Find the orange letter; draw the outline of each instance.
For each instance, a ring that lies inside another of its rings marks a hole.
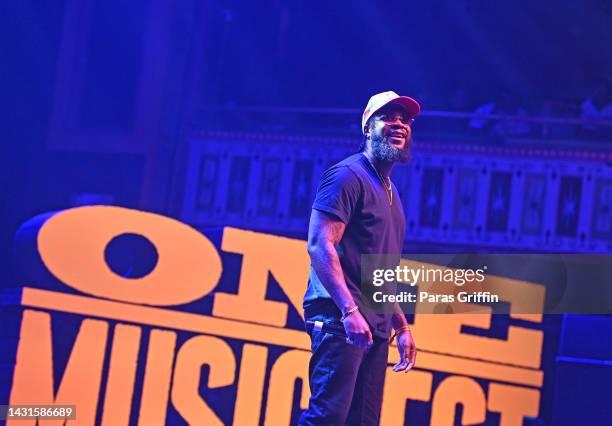
[[[434,313],[427,304],[417,306],[414,328],[415,337],[422,349],[430,351],[503,363],[524,367],[540,368],[543,339],[543,332],[512,325],[508,327],[506,340],[475,335],[462,332],[462,326],[468,326],[485,329],[491,327],[492,309],[489,305],[461,304],[457,302],[454,307],[461,306],[462,313],[448,314]],[[501,300],[511,303],[511,310],[518,310],[512,317],[535,322],[541,322],[541,315],[534,314],[543,308],[545,294],[541,285],[495,276],[488,274],[485,289],[499,295]],[[419,284],[419,290],[433,293],[440,290],[445,285],[449,288],[456,287],[452,284],[426,282]],[[417,268],[424,264],[404,260],[402,265]],[[425,264],[430,269],[442,268],[438,265]]]
[[[450,376],[442,381],[438,386],[434,396],[430,426],[440,426],[453,425],[455,414],[455,408],[457,404],[462,404],[463,410],[461,424],[478,424],[484,422],[486,418],[486,401],[484,392],[478,383],[474,380],[466,377],[454,376]]]
[[[310,391],[308,383],[308,365],[310,357],[310,353],[305,351],[297,350],[289,350],[281,355],[274,364],[271,370],[265,418],[265,426],[288,425],[291,423],[291,419],[293,396],[295,392],[295,385],[297,380],[302,381],[300,404],[300,408],[305,409],[308,405],[308,400],[310,395]]]
[[[71,209],[58,213],[45,222],[38,235],[38,249],[43,261],[51,273],[64,283],[87,294],[126,302],[166,306],[183,304],[199,299],[214,289],[221,275],[222,267],[219,255],[212,243],[199,232],[176,220],[156,214],[123,208],[107,206],[91,206]],[[115,237],[127,233],[143,235],[154,244],[158,253],[158,261],[153,271],[144,277],[136,279],[126,279],[114,273],[106,263],[104,253],[107,244]]]
[[[166,423],[166,417],[170,384],[176,339],[176,333],[174,332],[159,330],[152,330],[150,334],[145,373],[142,392],[138,424],[142,426],[164,426]]]
[[[190,425],[223,426],[223,423],[206,403],[199,393],[200,375],[202,365],[206,364],[210,366],[207,388],[214,388],[228,386],[234,383],[236,367],[235,358],[230,346],[222,339],[202,335],[191,338],[183,344],[177,355],[171,397],[174,406],[179,413]]]
[[[104,425],[113,426],[128,425],[130,417],[131,409],[141,332],[140,327],[118,324],[115,328],[110,358],[110,363],[106,388],[104,407],[101,424]]]
[[[414,370],[407,374],[402,374],[394,373],[391,367],[387,368],[383,402],[381,413],[381,424],[387,426],[401,426],[405,424],[405,417],[406,407],[408,400],[428,401],[431,399],[432,379],[432,373]]]
[[[488,407],[490,411],[500,412],[500,426],[506,426],[523,425],[523,416],[537,416],[539,408],[539,392],[534,389],[491,383],[489,387],[489,396]]]
[[[259,233],[226,227],[223,236],[222,249],[227,252],[243,254],[243,258],[238,293],[237,295],[216,292],[213,308],[213,315],[222,317],[283,327],[287,320],[287,304],[280,302],[267,300],[265,296],[270,273],[274,276],[296,310],[303,316],[301,304],[309,269],[309,263],[305,241]]]
[[[24,310],[10,399],[10,405],[27,404],[58,404],[77,405],[76,420],[68,420],[66,425],[91,424],[95,423],[107,336],[108,324],[103,321],[86,319],[82,323],[74,344],[57,393],[54,398],[54,387],[53,378],[54,368],[53,361],[51,319],[49,314],[30,310]],[[22,426],[35,425],[37,420],[26,420],[12,421],[8,420],[7,425]],[[55,425],[58,421],[48,420],[39,420],[40,425]]]
[[[259,425],[260,416],[266,372],[266,364],[268,351],[267,347],[263,346],[249,344],[245,344],[243,347],[234,413],[233,424],[242,426],[251,425]]]

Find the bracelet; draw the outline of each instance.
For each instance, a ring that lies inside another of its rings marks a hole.
[[[359,310],[359,309],[358,305],[355,305],[355,306],[347,310],[342,316],[340,320],[342,322],[349,316]]]
[[[405,325],[395,330],[395,334],[398,335],[405,331],[411,331],[410,327],[409,325]]]
[[[392,341],[395,337],[400,335],[402,333],[407,331],[411,331],[410,327],[409,325],[405,325],[401,327],[395,330],[394,329],[394,334],[390,337],[389,341]]]

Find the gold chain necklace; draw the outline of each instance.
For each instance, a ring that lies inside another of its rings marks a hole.
[[[388,178],[389,184],[387,185],[380,173],[379,173],[377,169],[369,158],[364,153],[363,155],[374,170],[376,174],[377,175],[386,191],[387,197],[389,201],[389,204],[392,205],[393,195],[392,186],[390,178]]]

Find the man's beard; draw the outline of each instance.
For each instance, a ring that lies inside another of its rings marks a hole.
[[[382,161],[391,162],[399,162],[403,163],[410,160],[410,147],[407,139],[405,142],[403,148],[399,148],[393,145],[389,142],[388,138],[382,135],[372,135],[371,140],[372,151],[374,158]]]

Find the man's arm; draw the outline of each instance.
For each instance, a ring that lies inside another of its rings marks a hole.
[[[336,248],[342,238],[346,225],[340,220],[329,214],[313,209],[310,219],[308,238],[308,250],[313,268],[319,279],[343,314],[355,307],[356,304],[346,284]],[[357,346],[365,347],[372,342],[372,335],[368,324],[359,311],[356,311],[345,318],[344,323],[348,338]]]
[[[396,331],[397,345],[400,357],[399,362],[393,366],[393,371],[398,372],[402,371],[406,372],[413,368],[416,360],[416,346],[406,319],[404,314],[398,302],[394,304],[394,312],[392,316],[392,321],[393,327]]]

